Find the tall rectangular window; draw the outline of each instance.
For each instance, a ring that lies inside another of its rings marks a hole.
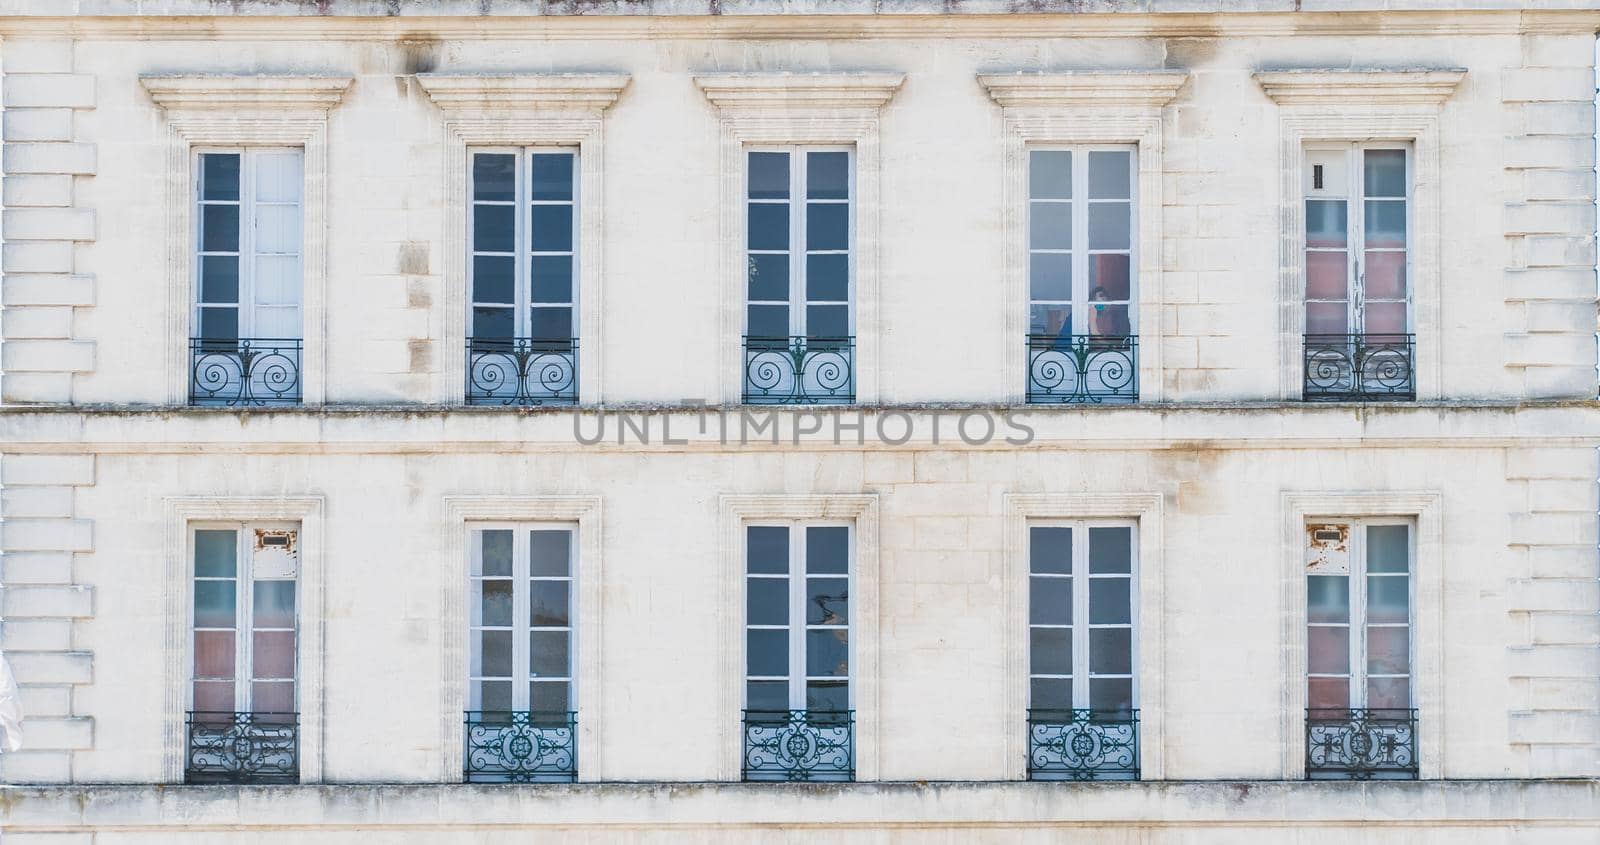
[[[844,525],[789,524],[746,526],[746,656],[744,774],[746,780],[849,780],[853,778],[853,701],[850,681],[851,645],[851,528]]]
[[[1135,239],[1137,160],[1133,147],[1080,146],[1029,149],[1027,219],[1029,299],[1029,348],[1028,401],[1038,403],[1132,401],[1137,398],[1137,335]]]
[[[1312,778],[1416,777],[1415,714],[1412,691],[1413,639],[1411,632],[1412,586],[1412,540],[1410,523],[1397,520],[1347,520],[1312,523],[1306,529],[1309,545],[1307,561],[1307,772]]]
[[[1133,539],[1134,525],[1126,522],[1079,521],[1031,525],[1029,529],[1029,772],[1032,779],[1135,779],[1138,775],[1137,711],[1137,563]]]
[[[303,151],[299,149],[252,149],[197,152],[195,160],[195,296],[193,317],[196,335],[191,341],[191,403],[248,405],[296,403],[301,396]]]
[[[186,778],[189,782],[292,782],[298,779],[298,526],[262,523],[205,525],[192,530],[193,592],[191,627],[191,671]]]
[[[762,404],[851,402],[854,397],[853,351],[854,347],[853,272],[854,216],[852,203],[854,176],[853,150],[846,148],[791,147],[754,149],[747,151],[746,188],[747,299],[745,309],[745,402]]]
[[[1321,145],[1306,150],[1303,183],[1305,198],[1305,397],[1333,399],[1414,398],[1412,313],[1410,307],[1409,257],[1410,149],[1397,144],[1351,144]]]
[[[553,147],[474,151],[471,156],[470,295],[467,389],[469,403],[527,405],[576,402],[577,295],[579,210],[577,152]]]
[[[565,525],[485,525],[472,529],[468,598],[469,662],[467,670],[469,712],[465,716],[465,778],[470,782],[564,782],[576,779],[575,707],[573,665],[575,528]]]

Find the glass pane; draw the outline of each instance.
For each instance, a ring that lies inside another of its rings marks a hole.
[[[1311,249],[1345,249],[1348,244],[1348,210],[1347,201],[1341,200],[1307,199],[1306,204],[1306,248]]]
[[[1071,151],[1060,151],[1036,150],[1030,152],[1029,165],[1030,199],[1066,199],[1071,197]]]
[[[256,713],[291,713],[296,711],[294,682],[290,681],[284,682],[255,682],[251,684],[251,710]]]
[[[1365,266],[1363,272],[1366,297],[1370,299],[1404,299],[1406,295],[1406,254],[1402,251],[1365,252],[1364,258]]]
[[[1126,711],[1133,709],[1132,678],[1099,678],[1090,678],[1090,709],[1102,711]]]
[[[787,625],[789,620],[788,583],[787,579],[777,578],[747,578],[747,625]]]
[[[1030,631],[1030,674],[1071,675],[1073,671],[1072,660],[1072,630],[1068,628],[1046,628],[1032,627]]]
[[[203,256],[201,260],[201,301],[211,303],[237,303],[239,296],[238,286],[239,260],[236,256]]]
[[[257,305],[297,307],[300,299],[299,257],[295,255],[257,255],[252,259],[255,268],[254,289],[251,296]],[[271,336],[257,329],[256,336]]]
[[[1314,300],[1344,300],[1348,298],[1349,262],[1348,253],[1342,251],[1330,252],[1307,252],[1305,256],[1306,268],[1306,298]]]
[[[843,677],[849,675],[848,631],[837,630],[807,630],[806,635],[806,671],[809,676]]]
[[[511,631],[481,631],[473,645],[471,672],[474,676],[511,677],[513,648]]]
[[[473,280],[472,301],[482,303],[514,303],[514,256],[473,256]]]
[[[1130,335],[1130,328],[1127,305],[1109,305],[1095,302],[1089,312],[1089,334],[1099,337],[1121,337]]]
[[[474,307],[473,312],[473,337],[484,339],[508,339],[514,337],[514,310],[509,307]]]
[[[817,338],[841,338],[850,336],[848,305],[827,305],[821,306],[813,305],[806,309],[807,320],[806,336]]]
[[[751,629],[747,631],[747,676],[786,676],[788,672],[788,630]]]
[[[530,624],[534,626],[552,626],[561,627],[570,625],[569,582],[564,580],[539,580],[530,583]]]
[[[1409,528],[1404,525],[1373,525],[1367,527],[1366,541],[1367,549],[1367,572],[1372,573],[1404,573],[1409,571]]]
[[[196,628],[231,628],[235,626],[236,595],[236,581],[196,581],[194,587],[194,624]]]
[[[531,302],[567,303],[572,301],[572,258],[568,256],[551,256],[537,255],[530,258]]]
[[[807,255],[806,260],[806,289],[807,299],[811,301],[848,302],[849,256],[842,254],[823,254],[821,255]]]
[[[841,203],[808,203],[806,213],[806,244],[808,250],[847,250],[849,246],[849,205]]]
[[[475,684],[479,690],[478,699],[476,703],[476,709],[484,711],[509,711],[513,708],[512,687],[511,682],[503,681],[482,681]]]
[[[1072,624],[1072,587],[1070,579],[1053,577],[1031,577],[1030,582],[1030,595],[1029,622],[1033,624],[1054,624],[1059,625]]]
[[[253,660],[252,677],[257,679],[288,678],[295,678],[295,631],[276,631],[262,632],[258,631],[253,634]]]
[[[1030,307],[1030,335],[1049,337],[1068,335],[1072,334],[1071,315],[1071,307],[1066,305],[1049,305]]]
[[[545,201],[570,201],[573,197],[573,167],[575,156],[569,153],[539,153],[531,155],[532,185],[531,199]]]
[[[573,207],[569,205],[533,205],[530,210],[532,230],[531,249],[536,252],[566,252],[572,250],[573,228]]]
[[[296,205],[257,205],[254,210],[255,224],[255,241],[254,248],[257,253],[298,253],[301,245],[300,210]]]
[[[546,307],[532,308],[530,314],[530,336],[538,340],[568,340],[574,336],[573,321],[573,310],[569,307],[550,308]]]
[[[232,530],[195,530],[195,577],[234,577],[236,573],[236,555],[237,545],[236,532]]]
[[[752,301],[787,301],[789,297],[789,256],[785,254],[753,254],[748,256],[748,299]],[[817,259],[823,256],[812,256]]]
[[[753,250],[787,250],[789,246],[789,206],[781,204],[761,203],[753,203],[748,206],[747,248]]]
[[[569,574],[570,546],[572,534],[571,530],[534,530],[529,532],[530,546],[530,574],[534,576],[565,576]]]
[[[1131,207],[1128,203],[1091,203],[1088,208],[1088,245],[1090,249],[1129,249],[1131,244],[1130,225]]]
[[[269,306],[258,305],[255,310],[253,336],[265,338],[292,338],[299,337],[299,312],[297,307]]]
[[[515,156],[508,154],[486,154],[480,153],[473,156],[473,199],[480,201],[504,201],[509,202],[515,200]]]
[[[241,156],[236,153],[209,153],[201,155],[201,199],[208,200],[236,201],[240,200],[240,170]]]
[[[806,570],[808,574],[844,574],[848,572],[849,550],[849,528],[842,526],[815,526],[806,528]]]
[[[1064,203],[1032,202],[1030,206],[1030,217],[1029,226],[1030,236],[1029,249],[1071,249],[1071,205]]]
[[[1113,628],[1109,629],[1091,629],[1089,633],[1090,641],[1090,671],[1094,674],[1131,674],[1132,660],[1131,630],[1124,628]]]
[[[238,338],[238,312],[236,308],[227,307],[225,308],[203,308],[200,313],[201,337],[210,340],[234,340]]]
[[[1365,335],[1370,336],[1405,334],[1407,329],[1405,303],[1395,302],[1369,302],[1365,303]]]
[[[295,628],[296,582],[289,580],[264,580],[255,582],[253,586],[253,626],[258,629],[271,628]]]
[[[201,250],[208,252],[237,252],[239,248],[240,230],[240,209],[238,205],[212,205],[202,205],[201,212]]]
[[[1367,631],[1367,673],[1375,675],[1409,674],[1409,626],[1396,627],[1369,627]]]
[[[1123,624],[1131,622],[1130,590],[1130,579],[1122,578],[1091,578],[1089,585],[1090,609],[1090,624]]]
[[[746,533],[747,539],[747,562],[748,572],[760,574],[786,574],[789,570],[788,558],[789,554],[789,528],[780,526],[749,526]]]
[[[1384,200],[1377,201],[1369,200],[1365,202],[1365,233],[1364,244],[1366,248],[1403,248],[1406,243],[1406,204],[1400,201]]]
[[[1308,683],[1308,707],[1312,709],[1347,709],[1350,705],[1349,679],[1345,678],[1309,678]]]
[[[848,199],[849,153],[842,152],[809,152],[807,156],[806,177],[808,199]]]
[[[1367,581],[1367,618],[1369,622],[1382,623],[1408,623],[1409,597],[1409,578],[1397,576],[1368,576]]]
[[[783,338],[789,336],[789,308],[783,305],[754,305],[748,307],[748,323],[746,331],[749,336],[761,338]]]
[[[782,681],[747,681],[745,707],[752,710],[789,710],[787,683]]]
[[[753,199],[785,199],[789,197],[789,154],[785,152],[750,152],[748,156],[749,171],[748,178],[749,197]]]
[[[806,623],[814,625],[848,625],[848,578],[819,578],[813,577],[807,579],[806,612]]]
[[[478,582],[480,597],[479,615],[473,621],[473,625],[490,626],[511,626],[513,617],[513,600],[514,590],[512,581],[504,579],[491,579]]]
[[[1030,527],[1030,572],[1034,574],[1071,574],[1072,540],[1072,529],[1068,527]]]
[[[1329,303],[1308,303],[1306,310],[1306,334],[1329,334],[1340,335],[1349,334],[1348,315],[1348,306],[1342,302],[1333,302]]]
[[[1030,682],[1030,695],[1029,708],[1034,709],[1069,709],[1073,707],[1072,690],[1072,680],[1065,678],[1032,678]]]
[[[1315,674],[1348,674],[1350,670],[1349,637],[1349,629],[1345,626],[1316,626],[1308,628],[1308,671]]]
[[[1131,192],[1131,155],[1129,151],[1089,151],[1088,158],[1089,198],[1094,199],[1129,199]]]
[[[1406,193],[1406,153],[1402,148],[1392,150],[1364,150],[1364,195],[1370,197],[1404,197]]]
[[[568,631],[536,630],[530,633],[530,667],[533,675],[549,677],[570,677],[569,646],[570,635]]]
[[[1367,683],[1367,707],[1375,709],[1397,708],[1402,709],[1410,709],[1411,701],[1409,678],[1370,678]]]
[[[1029,259],[1030,295],[1033,300],[1067,301],[1072,299],[1071,278],[1071,254],[1055,253],[1033,253]]]
[[[808,681],[806,685],[806,699],[805,706],[808,711],[825,713],[849,711],[850,707],[848,681]]]
[[[1131,297],[1131,259],[1129,254],[1109,253],[1091,255],[1088,260],[1090,274],[1089,279],[1091,300],[1129,301]]]
[[[194,657],[193,674],[195,678],[213,678],[226,679],[233,678],[236,665],[236,633],[230,629],[226,631],[197,631],[194,635]]]
[[[235,712],[235,683],[230,680],[225,682],[196,682],[193,686],[193,709],[202,712]]]
[[[552,712],[563,713],[572,711],[570,692],[571,684],[566,681],[538,681],[530,683],[530,710],[537,712]]]
[[[1344,623],[1349,621],[1349,582],[1346,576],[1307,576],[1308,606],[1308,621],[1312,623]]]
[[[492,205],[475,205],[473,209],[474,219],[474,250],[480,252],[512,252],[515,248],[515,210],[514,206]]]
[[[1132,529],[1128,527],[1092,527],[1088,529],[1089,535],[1089,573],[1094,574],[1122,574],[1131,573],[1131,539]]]

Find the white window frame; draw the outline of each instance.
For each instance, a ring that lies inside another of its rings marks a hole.
[[[255,582],[251,537],[255,531],[294,531],[299,545],[301,527],[298,523],[271,521],[195,521],[188,527],[189,597],[186,624],[189,632],[186,662],[189,677],[186,687],[186,710],[193,711],[195,642],[195,633],[220,629],[197,629],[194,614],[194,584],[201,580],[213,581],[230,580],[235,581],[235,622],[234,713],[254,712],[252,691],[253,671],[253,586]],[[202,530],[231,530],[236,532],[235,543],[235,579],[211,578],[201,579],[195,572],[196,532]],[[302,696],[300,674],[300,647],[303,585],[296,556],[295,592],[294,707],[291,712],[298,713]]]
[[[514,208],[513,279],[513,338],[532,337],[531,318],[532,301],[531,280],[532,234],[531,205],[569,205],[572,209],[570,250],[564,253],[546,252],[541,255],[568,255],[571,260],[568,300],[562,303],[544,302],[543,306],[565,307],[569,309],[568,339],[580,340],[580,296],[583,198],[581,149],[577,146],[548,144],[516,146],[472,146],[467,149],[466,241],[469,255],[466,267],[467,279],[466,337],[474,338],[474,313],[477,306],[504,307],[505,303],[480,303],[476,297],[475,256],[504,254],[494,252],[484,253],[476,250],[475,209],[477,205],[510,205]],[[474,159],[479,154],[516,155],[514,198],[508,201],[479,201],[476,196],[476,185],[471,171]],[[536,154],[564,153],[572,157],[572,200],[535,200],[531,199],[532,157]]]
[[[1408,679],[1408,702],[1401,709],[1415,709],[1417,699],[1417,638],[1416,634],[1417,596],[1417,531],[1415,520],[1397,517],[1330,517],[1308,519],[1305,525],[1328,524],[1350,525],[1349,548],[1349,572],[1342,574],[1349,582],[1348,603],[1349,671],[1347,675],[1312,673],[1309,664],[1309,629],[1317,627],[1339,627],[1338,623],[1313,623],[1307,618],[1306,680],[1317,677],[1349,678],[1349,709],[1367,709],[1367,607],[1367,529],[1374,526],[1402,526],[1407,528],[1407,561],[1408,599],[1406,623],[1379,623],[1379,627],[1404,627],[1408,629]],[[1394,573],[1383,573],[1376,577],[1395,577]],[[1319,573],[1307,573],[1307,579]],[[1401,677],[1393,674],[1380,677]]]
[[[465,594],[468,604],[481,595],[473,587],[484,578],[472,573],[481,570],[481,531],[510,530],[513,538],[512,595],[512,711],[529,711],[531,707],[529,688],[535,677],[532,673],[530,635],[533,630],[558,630],[550,627],[532,628],[529,581],[565,581],[568,585],[568,649],[566,673],[563,678],[547,678],[568,683],[567,712],[575,712],[578,701],[579,629],[578,605],[579,525],[574,522],[548,522],[472,521],[467,524],[469,562]],[[567,576],[531,576],[531,541],[528,533],[535,530],[562,530],[568,533]],[[475,626],[467,623],[468,646],[461,674],[467,680],[465,711],[481,710],[481,696],[476,694],[483,678],[473,676],[471,670],[471,639],[482,630],[500,630],[501,626]],[[476,697],[480,706],[471,706]],[[469,606],[466,618],[470,620]]]
[[[1034,300],[1031,286],[1032,263],[1034,254],[1067,252],[1071,254],[1072,316],[1071,335],[1089,335],[1088,310],[1092,305],[1089,266],[1092,254],[1120,254],[1122,250],[1101,250],[1091,253],[1088,241],[1088,205],[1095,203],[1121,203],[1122,199],[1095,199],[1088,196],[1088,154],[1092,152],[1127,152],[1129,156],[1129,289],[1127,306],[1128,334],[1133,337],[1139,336],[1140,268],[1140,174],[1139,145],[1135,143],[1117,144],[1091,143],[1081,144],[1025,143],[1024,188],[1021,233],[1025,242],[1026,262],[1023,281],[1026,286],[1024,324],[1031,330],[1031,314],[1034,304],[1061,304],[1053,300]],[[1072,197],[1068,200],[1033,198],[1031,190],[1031,167],[1033,152],[1070,152],[1072,156]],[[1070,205],[1072,222],[1071,249],[1035,249],[1032,239],[1032,212],[1035,201]]]
[[[202,208],[207,205],[238,205],[240,227],[237,253],[232,253],[237,260],[237,339],[257,338],[255,327],[255,282],[256,232],[254,211],[257,206],[255,170],[259,155],[266,153],[295,153],[299,155],[301,171],[297,202],[293,204],[297,211],[300,237],[295,257],[297,266],[295,309],[299,326],[290,337],[271,339],[305,340],[305,288],[306,232],[305,149],[297,146],[259,146],[226,147],[207,145],[193,147],[190,168],[194,209],[191,236],[193,246],[191,267],[192,331],[194,337],[201,337],[202,313],[205,307],[202,296],[202,268],[204,256],[231,254],[204,251],[201,238],[203,219]],[[240,157],[238,202],[206,200],[201,193],[203,185],[203,155],[234,154]],[[290,205],[282,202],[270,202],[269,205]],[[289,255],[289,253],[259,253],[275,255]]]
[[[820,250],[813,252],[807,248],[807,205],[813,202],[846,205],[848,212],[847,278],[847,335],[853,339],[856,330],[857,211],[858,197],[856,169],[857,155],[854,145],[828,144],[752,144],[745,146],[741,182],[744,192],[743,214],[747,233],[750,205],[786,205],[789,211],[788,256],[789,272],[788,299],[789,323],[788,332],[791,337],[807,335],[807,309],[811,302],[807,294],[807,257],[811,254],[838,254],[839,250]],[[808,154],[814,152],[844,152],[847,156],[847,198],[811,200],[806,194]],[[789,195],[785,200],[749,198],[749,157],[751,153],[769,153],[782,152],[789,156]],[[751,304],[777,304],[776,301],[750,300],[748,279],[743,290],[742,335],[749,335],[748,315]],[[776,250],[753,250],[745,243],[745,254],[778,254]]]
[[[807,671],[805,635],[811,630],[833,630],[842,626],[813,626],[806,622],[806,541],[807,529],[815,527],[841,527],[847,530],[847,554],[846,576],[848,596],[846,632],[848,641],[848,671],[842,678],[846,684],[849,710],[854,711],[857,686],[855,679],[858,648],[856,638],[856,529],[850,522],[833,520],[752,520],[744,524],[744,530],[754,527],[782,527],[788,530],[789,569],[785,575],[751,573],[749,569],[748,553],[743,554],[745,587],[750,579],[784,580],[788,582],[788,625],[755,625],[745,620],[745,630],[784,630],[788,632],[788,677],[788,710],[806,710],[806,686],[810,680],[839,680],[840,676],[810,676]],[[779,680],[771,676],[750,676],[745,666],[745,682]],[[743,709],[750,709],[746,699]]]
[[[1140,538],[1138,519],[1037,519],[1027,521],[1029,564],[1026,577],[1030,580],[1035,577],[1066,578],[1072,582],[1072,611],[1073,709],[1090,709],[1090,682],[1092,677],[1122,677],[1118,675],[1091,675],[1089,631],[1095,628],[1130,628],[1130,651],[1131,711],[1140,709],[1140,647],[1141,643],[1139,542]],[[1049,575],[1036,577],[1031,568],[1032,532],[1033,528],[1070,528],[1072,532],[1072,572],[1069,576]],[[1089,528],[1125,528],[1129,531],[1130,571],[1128,575],[1095,575],[1089,572]],[[1090,623],[1089,582],[1097,577],[1103,579],[1127,579],[1129,583],[1129,624],[1096,624]],[[1030,636],[1024,639],[1025,659],[1029,681],[1036,677],[1061,677],[1033,673]],[[1069,627],[1056,625],[1037,626],[1033,623],[1030,604],[1021,621],[1029,632],[1036,627]],[[1028,709],[1034,709],[1030,690],[1028,694]]]
[[[1405,159],[1405,186],[1406,228],[1404,274],[1405,334],[1415,334],[1416,310],[1414,300],[1414,276],[1415,146],[1408,138],[1385,141],[1307,142],[1301,184],[1312,184],[1315,164],[1309,159],[1312,154],[1320,152],[1341,152],[1346,160],[1346,184],[1341,195],[1313,195],[1310,188],[1304,189],[1304,202],[1321,199],[1343,199],[1346,204],[1346,237],[1347,335],[1362,336],[1369,334],[1365,325],[1365,216],[1367,196],[1365,192],[1365,156],[1368,151],[1403,151]],[[1301,304],[1303,325],[1309,328],[1306,312],[1313,302],[1337,301],[1310,299],[1307,255],[1312,252],[1338,252],[1308,246],[1308,233],[1303,225],[1300,235],[1302,247],[1301,264],[1306,283]],[[1400,198],[1378,197],[1378,201],[1393,202]],[[1302,209],[1302,221],[1307,224],[1308,220]]]

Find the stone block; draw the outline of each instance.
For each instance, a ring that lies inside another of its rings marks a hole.
[[[30,240],[93,241],[96,233],[96,215],[93,210],[64,208],[31,208],[5,211],[2,216],[4,230],[8,239]]]
[[[1594,96],[1594,74],[1591,68],[1579,66],[1555,68],[1526,68],[1506,69],[1501,71],[1501,98],[1505,102],[1592,101]]]
[[[49,519],[9,519],[0,524],[0,551],[92,551],[92,522],[87,520]]]
[[[71,781],[71,753],[64,751],[24,751],[0,754],[0,783],[13,784],[48,783],[63,783]],[[81,845],[90,845],[93,840],[92,834],[21,833],[8,830],[5,834],[6,845]]]
[[[1556,333],[1515,333],[1505,335],[1502,346],[1504,364],[1508,366],[1553,365],[1588,365],[1592,367],[1595,357],[1595,338],[1591,335]]]
[[[9,174],[49,173],[61,174],[92,175],[97,171],[97,150],[95,145],[80,143],[5,143],[3,154],[5,172]]]
[[[1523,187],[1523,198],[1530,200],[1593,200],[1596,188],[1594,172],[1585,169],[1568,168],[1564,169],[1532,169],[1522,171]]]
[[[3,177],[3,203],[8,208],[31,207],[62,207],[71,206],[73,202],[73,176],[61,174],[34,174]]]
[[[6,275],[0,282],[0,301],[8,308],[31,305],[61,305],[84,306],[93,305],[95,300],[95,277],[91,275],[70,275],[71,263],[71,244],[38,244],[49,248],[65,247],[66,270],[48,273],[20,272],[18,268],[7,267]]]
[[[8,454],[0,457],[0,485],[11,486],[41,485],[48,486],[64,486],[93,485],[95,478],[95,455],[48,455]]]
[[[73,555],[69,552],[8,552],[0,562],[0,580],[9,585],[24,584],[66,584],[72,581]]]
[[[71,685],[19,685],[20,699],[24,713],[32,716],[55,717],[71,715]]]
[[[1592,358],[1572,366],[1528,366],[1523,369],[1523,396],[1530,399],[1587,399],[1596,396],[1596,374]]]
[[[58,719],[25,717],[22,726],[24,747],[37,750],[83,750],[93,748],[93,720],[89,718],[72,718]]]
[[[1595,110],[1592,103],[1574,102],[1552,102],[1548,103],[1528,103],[1523,106],[1524,130],[1528,135],[1555,135],[1576,136],[1594,131]]]
[[[71,402],[72,375],[68,373],[0,373],[0,401],[21,404],[64,404]]]
[[[1558,645],[1600,645],[1600,617],[1592,612],[1538,612],[1528,615],[1532,642],[1537,645],[1551,644]]]
[[[1513,743],[1567,743],[1576,744],[1591,742],[1600,737],[1600,714],[1569,711],[1535,711],[1510,714],[1510,738]]]
[[[92,682],[92,655],[84,652],[11,652],[6,655],[19,684],[86,684]]]
[[[73,321],[72,307],[67,306],[49,307],[14,307],[6,309],[0,316],[0,331],[5,339],[66,339],[71,337]]]
[[[8,585],[3,592],[4,616],[9,620],[34,617],[86,618],[93,615],[93,588],[79,585]]]
[[[0,247],[0,266],[8,277],[16,273],[67,274],[73,270],[73,243],[61,241],[36,241],[32,242],[9,242]]]
[[[8,39],[5,44],[5,66],[8,72],[23,72],[33,74],[46,74],[69,73],[73,70],[74,41],[67,39]]]
[[[0,351],[0,365],[10,372],[87,372],[93,370],[96,344],[92,341],[50,340],[11,340]]]
[[[1523,54],[1525,67],[1587,67],[1594,59],[1594,40],[1586,35],[1560,34],[1523,35]]]
[[[27,141],[72,141],[73,124],[72,110],[67,108],[53,109],[35,109],[18,109],[6,111],[0,124],[0,129],[6,142]]]
[[[1573,203],[1541,202],[1508,204],[1505,208],[1502,216],[1504,233],[1508,235],[1534,234],[1592,233],[1595,225],[1595,206],[1591,203]]]
[[[1593,236],[1534,235],[1525,237],[1525,262],[1528,267],[1590,266],[1594,263],[1595,245]]]
[[[95,107],[95,76],[88,74],[58,73],[7,73],[4,80],[3,93],[5,109],[48,108],[61,107],[79,109],[91,109]]]
[[[1530,332],[1568,332],[1578,334],[1593,334],[1597,323],[1597,310],[1595,300],[1578,300],[1568,301],[1531,301],[1524,303],[1524,328]]]
[[[67,618],[33,618],[15,617],[0,622],[0,651],[69,651],[72,646],[72,620]],[[8,586],[7,593],[16,588]],[[34,711],[24,711],[30,714]]]

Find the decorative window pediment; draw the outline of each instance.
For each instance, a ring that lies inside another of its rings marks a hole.
[[[539,74],[447,74],[425,73],[416,75],[417,83],[451,120],[469,117],[526,116],[528,112],[566,111],[599,113],[614,103],[631,80],[627,74],[595,74],[573,73]]]
[[[168,111],[278,112],[289,111],[325,112],[338,104],[353,80],[351,76],[229,75],[195,74],[191,75],[142,75],[140,81],[157,105]]]
[[[984,74],[977,79],[1002,108],[1078,108],[1089,106],[1137,107],[1159,109],[1173,100],[1190,75],[1185,70],[1159,71],[1077,71],[1041,73]]]
[[[904,80],[904,73],[742,73],[696,76],[695,81],[712,103],[727,116],[731,112],[776,109],[791,112],[823,112],[834,115],[852,110],[876,113],[896,92]]]
[[[1461,69],[1376,70],[1340,69],[1297,69],[1291,70],[1257,72],[1253,76],[1264,92],[1280,106],[1326,106],[1332,104],[1359,104],[1375,106],[1421,106],[1438,107],[1453,94],[1466,72]]]

